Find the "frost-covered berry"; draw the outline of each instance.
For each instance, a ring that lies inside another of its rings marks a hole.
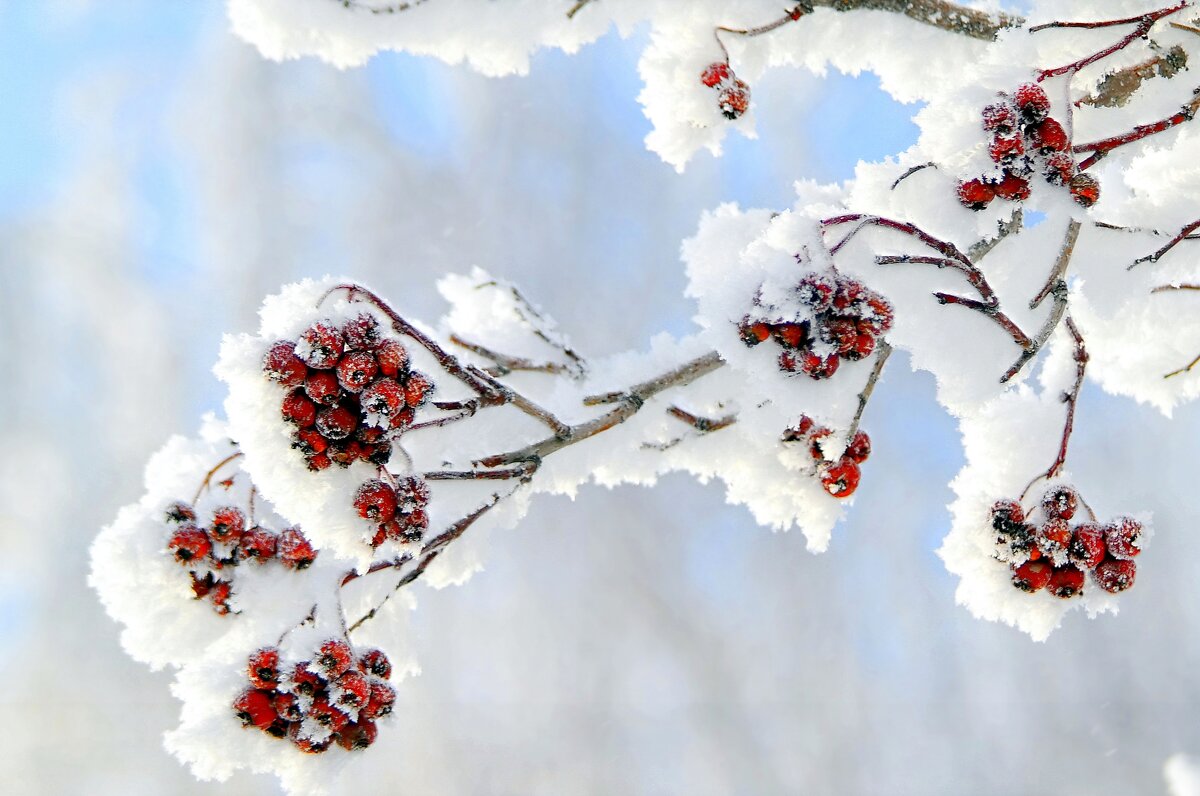
[[[815,422],[811,418],[806,415],[801,415],[797,422],[785,430],[781,436],[781,441],[785,442],[806,441],[808,436],[813,430],[815,426]]]
[[[723,115],[728,119],[733,120],[738,118],[747,111],[750,103],[750,90],[748,84],[741,80],[735,78],[732,85],[722,90],[718,98],[718,105]]]
[[[349,669],[353,662],[353,654],[351,648],[345,641],[338,639],[330,639],[322,644],[314,662],[331,678],[337,678]]]
[[[170,538],[168,545],[168,549],[178,563],[185,565],[208,555],[211,549],[211,544],[208,537],[203,530],[193,524],[188,524],[179,528]]]
[[[428,518],[426,512],[420,508],[399,519],[401,520],[402,526],[401,534],[404,541],[413,542],[420,541],[428,527]]]
[[[304,382],[304,389],[308,397],[317,404],[330,405],[336,403],[340,393],[340,387],[336,373],[328,370],[317,370],[310,373]]]
[[[804,347],[806,340],[806,331],[805,326],[799,323],[784,323],[776,325],[772,331],[775,337],[780,344],[788,348],[796,349]]]
[[[799,361],[799,369],[814,380],[820,380],[832,377],[836,372],[840,363],[839,357],[835,353],[824,357],[808,351]]]
[[[1071,561],[1081,568],[1088,570],[1095,568],[1105,558],[1106,550],[1106,544],[1104,538],[1104,531],[1099,525],[1092,523],[1077,525],[1073,532],[1071,540],[1068,546],[1068,554]]]
[[[310,543],[304,536],[298,528],[290,528],[283,531],[280,535],[278,545],[278,555],[286,566],[296,569],[304,569],[311,565],[315,559],[317,554]]]
[[[1030,198],[1030,187],[1027,179],[1007,171],[1002,180],[994,185],[995,195],[1008,201],[1020,201]]]
[[[993,529],[1000,533],[1009,534],[1018,532],[1024,528],[1025,513],[1020,504],[1016,501],[1008,499],[1002,499],[995,502],[991,508],[990,515]]]
[[[276,692],[272,698],[272,705],[279,717],[289,722],[300,722],[304,717],[304,708],[297,696],[289,692]]]
[[[335,406],[323,410],[317,414],[316,425],[317,430],[328,440],[340,440],[349,437],[354,431],[358,422],[357,415],[343,406]]]
[[[235,542],[240,539],[245,530],[245,516],[241,510],[235,507],[228,506],[216,509],[213,513],[212,521],[210,525],[210,534],[215,541],[222,542]]]
[[[976,210],[983,210],[995,197],[996,193],[993,186],[978,179],[974,179],[959,183],[957,193],[960,203],[969,209]]]
[[[1116,593],[1126,590],[1134,585],[1136,574],[1136,565],[1134,561],[1109,558],[1096,567],[1093,573],[1096,581],[1105,591]]]
[[[345,323],[342,330],[344,339],[345,349],[349,351],[367,351],[372,350],[380,343],[381,333],[377,320],[371,315],[364,313]]]
[[[858,334],[856,324],[851,320],[843,318],[833,318],[823,325],[821,332],[822,341],[835,346],[839,355],[846,356],[854,349]]]
[[[1002,164],[1011,162],[1025,153],[1025,147],[1023,139],[1018,136],[1007,137],[1001,136],[994,136],[990,142],[988,148],[989,155],[994,162]]]
[[[278,545],[279,538],[277,534],[260,526],[255,526],[246,532],[242,537],[239,543],[239,548],[243,558],[256,560],[262,562],[275,557]]]
[[[282,340],[272,345],[264,357],[263,364],[263,372],[270,379],[286,386],[298,386],[303,382],[307,374],[307,365],[296,356],[294,343]]]
[[[1014,96],[1015,103],[1022,119],[1025,124],[1036,124],[1046,118],[1050,109],[1050,101],[1045,91],[1035,83],[1027,83],[1018,87]]]
[[[362,654],[359,659],[359,667],[365,673],[384,679],[389,679],[392,671],[392,668],[389,660],[383,651],[378,649],[371,649]]]
[[[396,493],[398,512],[407,513],[424,507],[428,503],[430,496],[429,486],[423,478],[415,475],[410,475],[398,479],[396,485]]]
[[[293,667],[290,677],[291,690],[303,696],[311,696],[324,689],[326,685],[326,679],[311,668],[312,664],[308,661],[301,661]]]
[[[360,516],[374,522],[385,522],[391,519],[395,514],[397,503],[397,496],[395,491],[389,484],[377,479],[363,483],[355,493],[353,504]]]
[[[370,693],[368,701],[361,714],[362,717],[373,719],[382,717],[392,712],[396,698],[396,693],[393,687],[389,684],[379,680],[372,680],[370,684]]]
[[[1054,152],[1046,157],[1043,169],[1043,177],[1050,183],[1054,185],[1067,185],[1075,174],[1076,164],[1072,156],[1067,152]]]
[[[1085,576],[1083,571],[1073,566],[1064,566],[1055,568],[1050,578],[1047,589],[1054,596],[1066,599],[1081,593],[1084,585]]]
[[[318,696],[313,701],[308,710],[308,716],[319,725],[327,728],[334,733],[340,732],[349,722],[350,717],[346,711],[330,702],[327,698]]]
[[[1012,582],[1015,587],[1024,591],[1032,593],[1043,589],[1050,583],[1053,572],[1052,566],[1044,561],[1039,560],[1035,561],[1027,561],[1012,569]]]
[[[404,387],[405,400],[408,407],[415,409],[424,404],[433,390],[433,385],[429,378],[419,372],[413,372],[405,382]]]
[[[864,322],[870,323],[873,331],[877,334],[889,331],[894,323],[894,309],[891,303],[878,294],[871,294],[867,300],[867,307],[869,311],[860,322],[860,333]]]
[[[379,372],[385,376],[394,378],[408,366],[408,354],[403,345],[394,339],[387,338],[381,341],[376,348],[375,353],[379,366]]]
[[[1089,174],[1080,173],[1073,176],[1068,183],[1069,189],[1073,199],[1084,208],[1089,208],[1098,201],[1100,194],[1099,182]]]
[[[845,455],[856,463],[860,464],[868,459],[871,451],[871,444],[870,439],[866,432],[858,430],[847,446]]]
[[[268,690],[248,689],[238,696],[233,703],[233,709],[245,727],[252,726],[265,730],[275,722],[277,715],[272,704],[271,694]]]
[[[366,388],[361,395],[361,404],[365,417],[365,422],[369,425],[384,427],[388,425],[390,418],[397,416],[406,406],[405,390],[400,383],[390,378],[379,378]]]
[[[348,724],[338,734],[337,741],[340,746],[348,751],[363,750],[373,744],[377,736],[377,729],[375,723],[367,719],[363,719],[356,723]]]
[[[201,577],[191,572],[191,586],[195,599],[202,599],[207,596],[212,589],[215,583],[215,578],[211,572],[207,572]]]
[[[324,453],[320,453],[307,457],[306,463],[310,471],[317,472],[327,469],[332,465],[332,460],[328,454]]]
[[[359,672],[351,670],[341,675],[333,685],[333,694],[337,705],[341,707],[356,710],[366,705],[369,699],[370,691],[370,684],[367,678]]]
[[[739,335],[745,344],[752,347],[768,339],[771,335],[771,329],[766,323],[760,322],[751,322],[747,316],[739,327]]]
[[[351,352],[343,357],[337,365],[337,377],[342,388],[350,392],[359,392],[367,386],[375,377],[379,370],[378,362],[373,354],[365,351]]]
[[[843,457],[838,463],[824,470],[821,474],[820,479],[823,487],[827,493],[836,498],[842,499],[851,496],[859,484],[861,473],[857,464],[847,457]]]
[[[307,456],[313,456],[318,454],[322,454],[328,449],[328,440],[316,429],[303,429],[295,435],[293,446],[298,449]]]
[[[290,392],[283,400],[281,407],[281,413],[284,420],[294,424],[301,428],[307,428],[315,423],[316,415],[316,405],[309,399],[305,390],[299,388]]]
[[[1052,118],[1046,118],[1041,122],[1029,128],[1027,135],[1032,146],[1045,152],[1058,152],[1068,150],[1069,142],[1066,132],[1059,122]]]
[[[1006,102],[999,102],[984,106],[982,113],[982,120],[984,131],[993,132],[999,135],[1010,135],[1015,132],[1017,124],[1017,116],[1012,106]]]
[[[873,335],[860,333],[856,336],[856,340],[850,351],[847,352],[843,355],[850,360],[860,360],[869,357],[874,350],[876,345],[876,339]]]
[[[714,62],[706,67],[701,73],[700,78],[702,84],[708,87],[713,88],[729,80],[732,74],[728,64],[723,62]]]
[[[275,647],[265,647],[257,650],[248,657],[247,672],[249,680],[256,688],[270,690],[275,688],[279,681],[279,649]]]
[[[307,733],[304,727],[304,722],[298,722],[291,725],[289,729],[288,737],[299,750],[308,754],[319,754],[327,751],[332,741],[332,736],[317,738]]]
[[[314,324],[304,331],[295,347],[296,356],[311,368],[322,370],[333,368],[337,363],[344,350],[344,339],[341,332],[330,321],[322,321]]]
[[[836,282],[829,276],[813,272],[800,279],[796,289],[801,301],[816,312],[824,312],[831,307],[837,287]]]
[[[1071,541],[1072,535],[1069,525],[1065,519],[1056,518],[1047,520],[1037,531],[1036,538],[1039,549],[1057,563],[1065,563],[1067,556],[1067,549]]]
[[[1074,516],[1078,503],[1078,495],[1075,490],[1067,486],[1059,486],[1051,489],[1044,494],[1042,501],[1042,508],[1048,518],[1060,518],[1064,520],[1069,520]]]
[[[1111,523],[1104,528],[1104,535],[1109,554],[1116,559],[1131,559],[1137,556],[1141,550],[1140,540],[1142,531],[1142,524],[1134,519],[1127,517],[1122,517]]]
[[[170,504],[165,511],[165,517],[168,522],[182,523],[195,521],[196,515],[194,508],[190,505],[181,501],[177,501]]]

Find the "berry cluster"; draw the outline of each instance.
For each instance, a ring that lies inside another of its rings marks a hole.
[[[168,507],[165,514],[168,525],[173,528],[166,549],[180,565],[188,569],[195,598],[210,600],[218,614],[224,615],[230,613],[229,599],[232,593],[234,569],[242,562],[252,560],[262,566],[268,560],[277,559],[283,566],[293,569],[304,569],[313,563],[317,553],[298,528],[291,528],[278,533],[258,525],[247,527],[246,515],[238,507],[226,506],[215,509],[205,528],[198,525],[196,511],[191,505],[176,501]]]
[[[826,453],[825,446],[834,433],[829,427],[819,426],[808,416],[802,415],[797,424],[785,430],[781,438],[785,443],[798,442],[808,446],[823,487],[830,496],[841,499],[847,498],[855,492],[861,477],[860,465],[868,459],[871,449],[870,437],[862,430],[857,431],[839,458],[835,460]]]
[[[1099,199],[1099,184],[1093,176],[1078,171],[1068,135],[1061,123],[1049,115],[1050,101],[1044,90],[1036,84],[1023,84],[1010,96],[1002,93],[1000,101],[984,107],[982,117],[984,130],[991,134],[988,151],[999,170],[993,174],[959,183],[958,196],[963,205],[974,210],[982,210],[995,198],[1014,201],[1026,200],[1030,194],[1029,177],[1036,172],[1048,183],[1067,187],[1075,201],[1084,207],[1091,207]]]
[[[296,341],[280,340],[273,344],[264,358],[263,371],[268,378],[291,389],[282,400],[282,417],[296,427],[292,445],[303,453],[311,470],[320,471],[335,463],[345,467],[357,460],[383,465],[391,456],[391,441],[413,422],[416,409],[426,402],[434,387],[426,376],[410,368],[407,351],[398,340],[384,336],[375,318],[365,313],[339,327],[327,320],[314,323]]]
[[[838,274],[821,274],[813,272],[802,278],[795,288],[801,307],[792,317],[785,319],[744,317],[738,330],[745,344],[752,347],[773,337],[783,349],[779,356],[779,369],[790,373],[801,372],[816,380],[829,378],[837,371],[841,359],[856,360],[865,358],[873,352],[879,338],[891,328],[894,315],[890,302],[858,281]]]
[[[386,681],[391,675],[391,665],[383,651],[372,649],[355,658],[352,648],[344,641],[332,638],[321,645],[313,658],[288,666],[281,665],[280,649],[273,647],[260,648],[248,657],[247,672],[250,686],[234,700],[233,709],[245,728],[253,726],[279,739],[288,739],[304,753],[323,753],[334,743],[349,751],[367,748],[377,737],[376,720],[392,713],[396,695],[394,689]]]
[[[718,92],[718,104],[723,115],[730,120],[736,119],[745,113],[750,103],[750,88],[745,82],[737,78],[727,62],[714,62],[703,70],[700,77],[702,84]]]
[[[1135,557],[1140,553],[1141,523],[1125,516],[1103,526],[1095,522],[1070,523],[1081,501],[1073,488],[1060,486],[1048,490],[1041,502],[1042,523],[1033,523],[1017,501],[1007,499],[996,502],[991,509],[991,525],[997,533],[997,558],[1011,565],[1013,586],[1031,593],[1046,588],[1054,597],[1069,598],[1082,592],[1085,584],[1085,572],[1090,571],[1095,582],[1104,590],[1113,593],[1124,591],[1134,584],[1136,573]]]
[[[374,529],[371,538],[371,545],[376,548],[389,540],[402,543],[420,541],[429,524],[426,509],[430,495],[427,483],[417,475],[394,479],[393,485],[377,479],[363,483],[356,492],[353,504],[359,515],[370,521]]]

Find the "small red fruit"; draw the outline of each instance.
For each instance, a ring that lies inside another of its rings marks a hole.
[[[1142,526],[1140,522],[1128,517],[1123,517],[1118,519],[1104,528],[1104,534],[1109,554],[1114,558],[1127,560],[1136,557],[1141,551],[1140,539],[1142,532]]]
[[[267,729],[276,720],[277,715],[273,707],[270,692],[265,690],[247,689],[233,703],[234,711],[245,727],[252,725],[260,729]]]
[[[861,473],[857,464],[847,457],[843,457],[838,463],[823,470],[821,474],[821,483],[827,493],[836,498],[843,499],[853,494],[859,484]]]
[[[1028,180],[1020,176],[1006,172],[1004,177],[995,187],[996,196],[1009,201],[1021,201],[1030,197],[1030,189]]]
[[[997,532],[1008,534],[1016,532],[1023,527],[1025,516],[1024,511],[1018,502],[1008,499],[1002,499],[995,502],[990,511],[992,526]]]
[[[960,183],[957,190],[959,200],[966,208],[974,210],[983,210],[992,200],[997,195],[993,186],[978,179],[973,179],[968,181]]]
[[[1050,101],[1044,90],[1038,85],[1031,83],[1026,83],[1017,88],[1014,99],[1023,121],[1027,124],[1036,124],[1046,118],[1050,109]]]
[[[296,569],[304,569],[311,565],[316,557],[317,553],[298,528],[290,528],[283,531],[280,535],[278,545],[278,555],[286,566]]]
[[[1046,152],[1058,152],[1068,150],[1069,142],[1066,132],[1059,122],[1052,118],[1046,118],[1041,122],[1031,127],[1027,133],[1030,142],[1034,147]]]
[[[1118,593],[1127,589],[1134,585],[1136,574],[1136,565],[1134,561],[1109,558],[1102,562],[1094,571],[1096,582],[1106,591],[1113,593]]]
[[[293,446],[298,449],[307,456],[312,456],[324,453],[328,446],[328,440],[316,429],[303,429],[296,434]]]
[[[232,584],[227,581],[216,581],[207,595],[219,615],[228,615],[232,610],[228,604],[228,601],[231,595]]]
[[[250,682],[257,688],[271,690],[275,688],[279,680],[279,649],[274,647],[263,647],[251,654],[248,660],[247,671]]]
[[[749,87],[744,81],[735,78],[732,86],[723,90],[718,99],[718,104],[722,113],[727,119],[734,120],[744,114],[748,109],[750,102],[750,92]]]
[[[311,400],[318,404],[329,405],[336,403],[340,392],[340,387],[336,373],[328,370],[318,370],[310,373],[305,381],[304,388],[306,393]]]
[[[378,649],[371,649],[362,654],[359,659],[359,666],[362,671],[368,674],[385,679],[389,679],[392,671],[392,668],[389,660],[384,652]]]
[[[836,372],[840,364],[840,360],[836,353],[823,357],[809,351],[800,361],[800,370],[815,380],[820,380],[832,377]]]
[[[1081,593],[1085,579],[1084,572],[1073,566],[1055,567],[1048,585],[1048,591],[1054,596],[1066,599]]]
[[[353,661],[352,649],[345,641],[338,639],[329,639],[321,645],[316,661],[323,671],[332,678],[337,678],[349,669]]]
[[[433,390],[433,384],[424,374],[413,371],[404,384],[405,401],[408,407],[415,409],[424,404]]]
[[[341,675],[334,684],[334,692],[337,705],[352,709],[356,709],[366,705],[369,699],[370,691],[370,683],[364,675],[354,670],[350,670]]]
[[[298,386],[303,382],[307,374],[307,366],[295,355],[295,344],[289,341],[282,340],[275,343],[264,356],[263,367],[264,374],[270,379],[286,386]]]
[[[188,524],[181,527],[172,535],[168,543],[168,548],[178,563],[185,565],[208,555],[211,549],[211,543],[203,530],[192,524]]]
[[[814,429],[815,424],[813,420],[806,415],[801,415],[798,421],[792,426],[786,429],[781,436],[781,441],[786,442],[805,441],[810,432]]]
[[[1067,185],[1075,174],[1076,165],[1072,156],[1067,152],[1054,152],[1047,157],[1044,166],[1043,175],[1048,182],[1055,185]]]
[[[739,333],[744,343],[748,346],[752,347],[768,339],[771,333],[770,327],[766,323],[760,322],[750,322],[747,318],[739,327]]]
[[[407,351],[402,344],[392,338],[386,338],[379,343],[376,349],[375,354],[379,364],[379,370],[382,375],[394,378],[407,367],[408,361]]]
[[[348,751],[362,750],[373,744],[377,736],[377,728],[373,721],[363,719],[356,723],[349,724],[340,731],[337,737],[337,741],[340,746]]]
[[[329,321],[321,321],[310,326],[301,336],[295,347],[295,355],[311,368],[323,370],[335,367],[344,350],[344,339],[341,332]]]
[[[381,333],[377,320],[371,315],[363,313],[346,323],[343,328],[343,335],[345,343],[345,349],[351,351],[368,351],[374,349],[380,341]]]
[[[349,722],[349,715],[339,707],[331,703],[326,697],[316,697],[308,709],[308,716],[317,723],[327,728],[334,733],[340,732]]]
[[[195,521],[196,515],[194,509],[188,504],[176,500],[165,509],[166,520],[169,522],[182,523]]]
[[[392,686],[380,680],[375,680],[370,682],[370,694],[368,702],[361,715],[366,718],[372,719],[382,717],[392,712],[396,698],[396,692]]]
[[[315,472],[323,471],[332,465],[332,461],[329,455],[325,453],[318,453],[308,457],[306,461],[309,470]]]
[[[257,526],[247,531],[240,540],[239,546],[243,557],[247,559],[253,559],[262,562],[275,557],[279,539],[278,535],[264,528]]]
[[[379,426],[386,426],[388,419],[398,414],[406,405],[405,391],[398,381],[388,378],[379,378],[364,390],[361,396],[361,406],[366,416],[365,420],[368,425]]]
[[[700,76],[701,82],[708,87],[715,87],[729,80],[732,73],[727,63],[719,62],[715,62],[706,67],[702,72]]]
[[[1048,563],[1038,560],[1030,560],[1012,569],[1012,582],[1015,587],[1024,591],[1032,593],[1040,590],[1049,584],[1054,570]]]
[[[804,325],[797,323],[784,323],[775,327],[774,334],[781,344],[790,348],[799,348],[803,347],[806,336],[806,331]]]
[[[275,710],[279,717],[289,722],[300,722],[304,717],[304,711],[303,706],[300,701],[294,694],[287,692],[276,692],[273,697],[272,702]]]
[[[340,440],[349,437],[354,431],[358,422],[358,417],[344,406],[336,406],[321,411],[317,416],[316,423],[317,430],[328,440]]]
[[[860,430],[856,432],[854,436],[846,448],[845,455],[855,462],[860,464],[868,459],[871,451],[871,446],[870,439],[866,432]]]
[[[1066,486],[1059,486],[1051,489],[1044,494],[1042,501],[1042,508],[1048,518],[1060,518],[1064,520],[1069,520],[1074,516],[1078,503],[1078,496],[1073,488]]]
[[[245,516],[240,509],[233,507],[222,507],[214,510],[210,531],[212,538],[219,542],[235,542],[240,539],[245,530]]]
[[[310,696],[325,688],[326,682],[322,676],[310,668],[311,663],[306,660],[296,664],[291,673],[290,681],[294,692],[304,696]]]
[[[1068,554],[1072,562],[1081,568],[1089,570],[1094,568],[1105,558],[1106,548],[1104,537],[1104,531],[1099,525],[1092,523],[1077,525],[1073,532],[1072,538],[1068,546]]]
[[[367,386],[375,377],[379,369],[378,363],[374,355],[365,351],[356,351],[348,354],[341,359],[337,367],[338,380],[342,388],[350,392],[359,392]]]
[[[293,744],[303,752],[310,754],[319,754],[327,751],[332,741],[332,737],[328,737],[320,740],[304,735],[303,725],[300,721],[292,724],[289,730],[289,737]]]
[[[299,388],[290,392],[283,400],[281,408],[282,417],[286,421],[293,423],[301,428],[307,428],[315,423],[316,413],[316,406],[307,396],[305,390]]]
[[[1081,173],[1073,176],[1068,183],[1070,192],[1074,200],[1084,208],[1089,208],[1098,201],[1100,194],[1100,187],[1098,181],[1090,175]]]
[[[1024,140],[1018,136],[1009,137],[997,136],[990,141],[988,149],[989,155],[994,162],[1003,164],[1014,160],[1025,153]]]
[[[982,120],[984,130],[1002,135],[1010,135],[1015,131],[1017,123],[1016,113],[1008,102],[999,102],[985,106],[982,112]]]
[[[835,281],[824,275],[815,272],[808,274],[800,280],[796,289],[802,302],[817,312],[822,312],[829,309],[832,304],[837,287]]]

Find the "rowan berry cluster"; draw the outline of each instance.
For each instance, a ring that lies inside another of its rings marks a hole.
[[[376,479],[363,483],[356,492],[353,503],[358,515],[372,523],[371,546],[377,548],[388,540],[403,543],[420,541],[428,527],[428,517],[426,511],[430,495],[427,483],[417,475],[393,479],[393,484]]]
[[[1075,201],[1084,207],[1092,206],[1099,198],[1099,185],[1093,176],[1078,171],[1068,134],[1060,122],[1050,116],[1050,100],[1041,86],[1032,83],[1019,86],[1014,95],[1002,94],[1000,101],[986,106],[982,114],[983,129],[991,135],[987,152],[998,167],[994,173],[959,183],[958,196],[963,206],[981,211],[995,198],[1011,201],[1022,201],[1030,196],[1030,177],[1037,172],[1048,184],[1067,187]]]
[[[357,460],[383,465],[391,456],[391,441],[413,423],[416,409],[427,401],[434,387],[427,376],[410,368],[407,350],[398,340],[384,336],[374,316],[363,314],[339,327],[328,320],[312,324],[296,341],[280,340],[273,344],[264,358],[263,372],[270,379],[290,389],[281,402],[282,417],[296,427],[292,445],[303,453],[311,470],[319,471],[335,463],[345,467]]]
[[[735,120],[747,111],[750,103],[750,88],[745,82],[737,78],[727,62],[713,62],[702,71],[700,78],[703,85],[713,89],[718,93],[718,105],[723,115],[730,120]]]
[[[391,665],[383,651],[372,649],[356,657],[349,644],[339,639],[330,639],[322,644],[310,660],[284,666],[279,648],[267,646],[252,653],[246,666],[250,686],[233,701],[233,710],[246,728],[252,726],[276,738],[289,740],[301,751],[314,754],[324,752],[335,743],[348,751],[364,749],[375,741],[377,734],[376,721],[392,712],[396,696],[394,689],[386,682],[391,673]]]
[[[278,533],[258,525],[248,526],[245,513],[237,507],[225,506],[215,509],[208,523],[203,528],[198,524],[196,510],[188,503],[174,502],[166,509],[165,518],[172,530],[166,548],[179,565],[188,569],[195,599],[209,599],[218,614],[225,615],[231,612],[228,602],[232,593],[234,572],[239,564],[250,560],[262,565],[269,560],[278,560],[283,566],[293,569],[305,569],[315,560],[317,553],[298,528],[290,528]]]
[[[1013,586],[1031,593],[1044,589],[1057,597],[1068,598],[1081,593],[1085,584],[1085,573],[1090,571],[1099,588],[1112,593],[1124,591],[1134,584],[1136,573],[1135,557],[1140,553],[1142,525],[1132,518],[1122,517],[1105,525],[1093,522],[1069,523],[1076,515],[1081,500],[1075,490],[1067,486],[1057,486],[1046,492],[1038,508],[1027,514],[1018,501],[1005,499],[996,502],[991,509],[991,526],[997,533],[997,558],[1011,565]],[[1031,515],[1040,509],[1041,523],[1031,521]]]
[[[867,460],[871,451],[870,437],[862,430],[857,431],[840,456],[835,459],[827,452],[834,434],[830,428],[818,425],[806,415],[802,415],[797,424],[785,430],[781,438],[784,443],[798,442],[808,447],[822,485],[828,494],[839,499],[849,498],[855,491],[861,479],[860,465]]]
[[[764,307],[759,319],[746,315],[739,326],[739,333],[747,346],[755,346],[773,337],[783,349],[779,356],[779,369],[791,373],[803,373],[816,380],[829,378],[836,372],[842,359],[857,360],[865,358],[873,352],[880,337],[891,328],[894,316],[892,305],[883,297],[856,280],[837,274],[822,274],[813,272],[802,278],[795,288],[800,307],[785,318],[780,310]]]

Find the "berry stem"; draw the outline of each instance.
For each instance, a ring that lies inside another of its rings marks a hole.
[[[1191,234],[1200,228],[1200,218],[1185,226],[1163,246],[1153,253],[1137,259],[1126,269],[1129,270],[1143,262],[1156,262],[1169,251],[1185,239],[1197,239]],[[1170,289],[1169,285],[1162,288],[1156,288],[1153,292],[1158,292],[1163,289]]]
[[[725,26],[717,26],[714,30],[714,36],[725,57],[725,62],[729,63],[729,54],[719,34],[723,32],[748,37],[755,37],[772,31],[790,22],[797,21],[806,13],[812,13],[812,4],[805,2],[798,3],[782,17],[764,25],[752,28],[733,28]]]
[[[446,426],[458,421],[474,416],[479,407],[479,402],[475,400],[463,402],[433,402],[435,407],[444,411],[452,411],[457,410],[456,414],[443,416],[438,418],[414,424],[408,427],[406,431],[410,432],[425,428]]]
[[[1030,489],[1040,480],[1051,480],[1061,472],[1066,460],[1069,441],[1073,428],[1076,408],[1086,372],[1086,365],[1089,359],[1084,340],[1070,316],[1065,318],[1065,324],[1075,343],[1074,358],[1076,365],[1076,377],[1071,390],[1063,394],[1063,402],[1067,404],[1067,414],[1057,456],[1048,470],[1034,477],[1021,493],[1019,500],[1023,502]]]
[[[702,434],[717,431],[736,423],[736,415],[731,414],[714,419],[696,415],[672,404],[666,411],[669,415],[691,426],[698,432]]]
[[[1012,367],[1001,377],[1001,382],[1005,383],[1017,375],[1024,366],[1038,354],[1065,314],[1068,303],[1068,293],[1065,277],[1081,228],[1081,222],[1072,219],[1068,226],[1062,247],[1045,285],[1030,302],[1030,309],[1037,309],[1047,297],[1052,296],[1054,301],[1046,321],[1028,348],[1024,350]]]
[[[1123,49],[1137,39],[1146,37],[1149,31],[1158,20],[1175,13],[1189,6],[1188,0],[1183,0],[1175,5],[1141,15],[1122,19],[1096,22],[1053,22],[1031,27],[1028,32],[1032,33],[1051,28],[1076,28],[1095,29],[1126,24],[1137,24],[1133,31],[1115,43],[1086,57],[1060,67],[1044,70],[1037,77],[1038,82],[1054,77],[1077,71],[1110,55]]]
[[[193,505],[198,501],[202,493],[211,486],[212,479],[218,471],[231,462],[237,459],[244,454],[240,451],[236,451],[220,461],[206,473],[196,492],[191,501]]]
[[[873,368],[863,389],[858,395],[858,406],[846,435],[847,444],[853,440],[858,430],[863,414],[882,372],[885,365],[893,350],[892,346],[885,340],[880,340],[875,353],[876,360]]]
[[[927,168],[937,168],[937,164],[931,161],[913,166],[908,169],[898,176],[891,186],[891,190],[895,191],[899,184],[914,174]]]
[[[1191,120],[1200,109],[1200,86],[1192,92],[1196,95],[1176,113],[1164,119],[1135,127],[1126,133],[1097,141],[1074,146],[1073,151],[1077,153],[1088,152],[1093,153],[1079,163],[1079,170],[1084,171],[1096,163],[1114,149],[1164,131]]]

